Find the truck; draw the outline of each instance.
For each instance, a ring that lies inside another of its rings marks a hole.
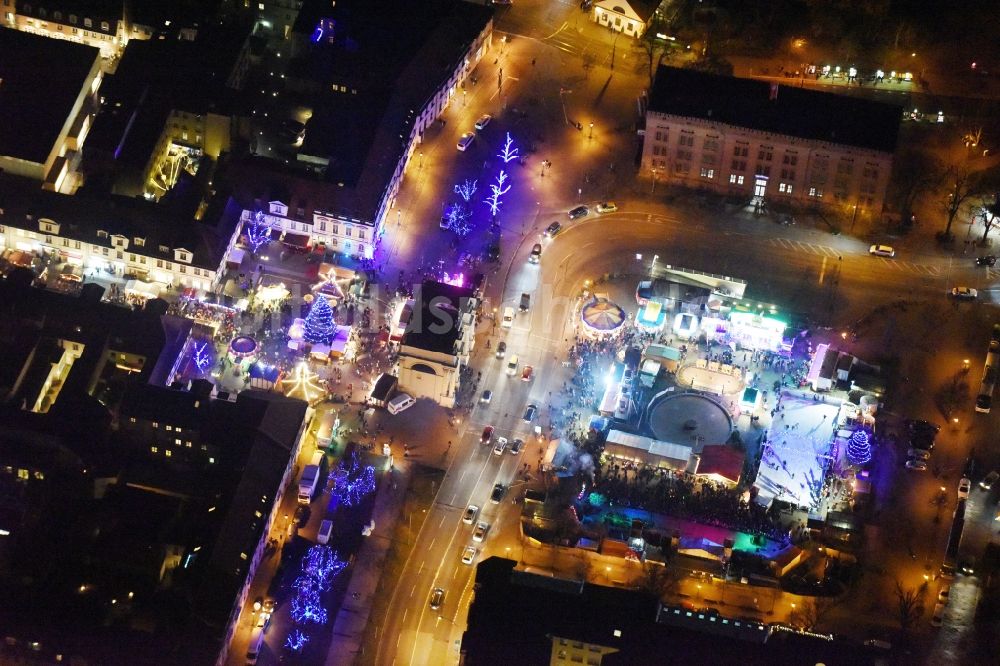
[[[305,466],[299,481],[298,498],[298,503],[305,505],[310,504],[318,483],[321,472],[321,468],[324,455],[322,451],[316,451],[313,455],[309,464]]]
[[[336,419],[336,414],[331,411],[316,414],[319,423],[316,434],[316,445],[320,448],[327,448],[331,443],[333,436],[334,427]]]

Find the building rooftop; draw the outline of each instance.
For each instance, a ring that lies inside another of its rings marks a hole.
[[[36,163],[42,163],[47,159],[56,141],[67,122],[89,74],[99,58],[99,49],[65,40],[58,40],[6,28],[0,28],[0,105],[4,120],[0,125],[0,154]]]
[[[763,81],[710,74],[688,69],[660,66],[649,96],[649,111],[684,117],[689,117],[767,132],[891,153],[895,151],[902,110],[897,106],[864,99]]]
[[[830,666],[860,666],[877,662],[854,645],[786,631],[763,630],[767,637],[761,641],[754,622],[754,632],[721,629],[723,616],[696,613],[677,618],[653,596],[639,591],[588,584],[558,587],[532,584],[529,575],[514,575],[515,561],[492,556],[477,566],[473,601],[469,610],[468,627],[462,638],[462,649],[468,666],[521,663],[526,664],[549,663],[555,638],[611,647],[616,651],[602,655],[602,665],[661,663],[668,654],[668,663],[716,663],[756,665],[824,663]]]
[[[175,261],[174,249],[185,249],[192,253],[191,265],[217,271],[239,221],[240,209],[232,200],[201,222],[193,220],[194,210],[189,206],[180,209],[139,199],[113,195],[93,196],[82,194],[71,196],[42,190],[30,179],[0,174],[0,224],[38,232],[38,219],[46,218],[60,224],[59,236],[112,248],[111,237],[117,234],[129,240],[128,251]],[[142,248],[134,244],[134,238],[145,239]],[[107,236],[98,236],[98,231],[107,231]]]
[[[470,288],[454,286],[434,281],[425,281],[414,293],[414,312],[405,329],[402,345],[433,352],[448,354],[455,354],[455,344],[461,334],[462,327],[461,316],[469,310],[469,299],[473,297],[474,291]]]

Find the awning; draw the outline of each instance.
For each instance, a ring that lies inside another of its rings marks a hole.
[[[309,236],[307,235],[294,234],[286,232],[282,240],[283,244],[291,247],[304,248],[308,247],[309,243]]]
[[[148,299],[157,298],[160,292],[160,286],[155,283],[149,283],[136,280],[130,280],[125,283],[124,292],[142,296]]]

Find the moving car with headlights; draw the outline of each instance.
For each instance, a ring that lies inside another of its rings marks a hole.
[[[617,211],[618,209],[617,205],[612,201],[606,201],[599,203],[596,207],[596,211],[600,214],[608,213]]]
[[[537,406],[534,404],[529,404],[526,408],[523,417],[523,421],[526,423],[530,423],[535,417],[537,413]]]
[[[574,220],[579,218],[586,217],[589,213],[589,209],[586,205],[582,205],[571,209],[568,213],[569,218]]]
[[[466,546],[463,551],[461,560],[463,564],[470,565],[472,564],[475,558],[477,553],[477,549],[472,546]]]
[[[521,379],[523,381],[530,381],[533,377],[533,366],[528,365],[524,367],[522,372]]]
[[[513,440],[509,449],[510,453],[513,455],[518,455],[521,451],[524,443],[522,439],[518,438]]]
[[[885,257],[893,257],[896,255],[893,247],[886,245],[876,244],[870,246],[869,251],[870,255]]]
[[[961,300],[975,300],[978,296],[978,292],[976,289],[964,286],[956,286],[950,290],[950,295],[955,298]]]
[[[990,267],[994,266],[997,260],[997,257],[992,255],[986,255],[976,259],[976,264],[979,266],[986,266]]]
[[[553,222],[546,228],[543,234],[546,238],[554,238],[561,230],[561,226],[559,222]]]
[[[540,263],[540,259],[542,252],[542,245],[537,243],[533,245],[530,255],[528,259],[529,263],[536,264]]]
[[[458,150],[464,152],[471,144],[474,140],[475,134],[471,132],[467,132],[462,135],[458,141],[456,146]]]
[[[479,509],[479,507],[473,504],[470,504],[465,511],[463,517],[462,521],[466,524],[472,524],[477,516]]]
[[[980,482],[980,487],[984,490],[991,490],[993,486],[997,481],[1000,477],[1000,472],[994,470],[985,476]]]
[[[503,454],[508,442],[507,438],[503,437],[499,437],[494,447],[493,453],[498,456]]]
[[[481,442],[484,444],[488,444],[491,442],[494,432],[494,426],[489,425],[484,428],[481,437]]]
[[[957,492],[958,499],[968,499],[971,488],[971,481],[968,477],[963,477],[960,481],[958,488],[958,494]]]
[[[434,589],[431,596],[430,601],[430,608],[433,610],[437,610],[441,608],[445,595],[445,591],[440,587]]]
[[[472,536],[472,541],[479,543],[483,542],[487,533],[489,529],[489,523],[481,521],[477,523],[477,524]]]
[[[496,483],[493,488],[490,499],[491,503],[499,504],[502,500],[506,492],[506,487],[500,483]]]
[[[492,390],[484,390],[481,395],[480,402],[488,405],[491,401],[492,397]]]
[[[484,114],[475,122],[474,126],[477,131],[482,131],[489,124],[493,117],[489,114]]]
[[[496,353],[496,358],[500,359],[504,357],[506,352],[507,347],[505,341],[500,341],[497,346]]]
[[[910,459],[904,464],[907,469],[918,471],[926,471],[928,467],[926,461]]]

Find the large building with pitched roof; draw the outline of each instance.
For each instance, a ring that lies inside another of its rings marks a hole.
[[[864,216],[881,214],[885,201],[902,113],[899,107],[869,100],[758,80],[716,75],[661,65],[649,94],[640,176],[673,185],[710,190],[762,203],[766,201],[838,208],[842,212]]]

